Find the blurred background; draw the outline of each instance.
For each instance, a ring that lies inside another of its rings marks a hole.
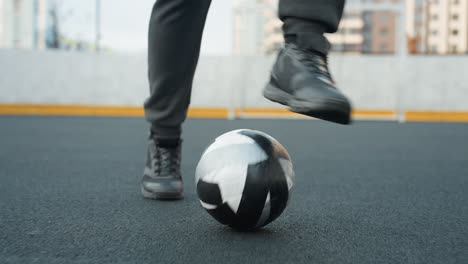
[[[127,1],[123,0],[0,0],[0,114],[112,115],[142,116],[141,106],[148,93],[146,74],[146,55],[148,22],[154,0]],[[407,121],[468,121],[468,77],[465,73],[468,68],[468,0],[347,0],[345,12],[338,33],[326,35],[333,45],[330,57],[331,69],[339,86],[352,100],[355,107],[354,118]],[[281,107],[262,98],[261,89],[266,82],[274,56],[283,44],[281,22],[277,17],[277,0],[214,0],[209,15],[203,40],[201,57],[195,81],[190,117],[246,118],[251,117],[277,117],[300,118]]]

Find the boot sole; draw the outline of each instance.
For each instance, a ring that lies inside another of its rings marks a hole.
[[[350,114],[351,110],[348,102],[331,98],[318,98],[314,100],[305,101],[303,100],[299,100],[270,83],[268,83],[263,91],[264,97],[274,102],[291,107],[288,109],[293,112],[336,123],[346,125],[351,123]]]
[[[142,186],[141,187],[141,192],[144,198],[158,200],[179,200],[184,198],[183,193],[179,192],[165,192],[155,193],[148,191]]]

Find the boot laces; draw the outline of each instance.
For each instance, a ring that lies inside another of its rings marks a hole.
[[[154,169],[156,174],[161,175],[168,175],[176,173],[178,171],[180,164],[179,153],[178,148],[164,148],[160,147],[155,144],[155,149],[153,152]]]
[[[322,76],[334,83],[334,81],[332,77],[328,68],[328,57],[325,55],[320,54],[312,52],[309,50],[298,49],[300,52],[299,60],[309,69],[313,72]]]

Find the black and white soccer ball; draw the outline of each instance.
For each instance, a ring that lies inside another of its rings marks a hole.
[[[292,161],[287,151],[277,140],[263,132],[246,129],[241,129],[226,133],[218,137],[204,152],[198,164],[196,171],[196,183],[197,193],[202,206],[219,222],[237,229],[253,229],[267,225],[278,217],[286,207],[294,180],[294,173]]]

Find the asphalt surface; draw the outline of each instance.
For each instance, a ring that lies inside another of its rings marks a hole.
[[[185,200],[176,202],[144,200],[139,194],[139,183],[143,168],[148,125],[140,118],[42,117],[0,116],[0,263],[333,263],[468,263],[468,124],[358,122],[349,127],[309,120],[188,120],[184,130],[183,170],[186,186]],[[257,232],[241,233],[220,225],[205,212],[198,202],[194,187],[194,170],[202,151],[217,135],[238,128],[249,128],[261,130],[277,138],[288,150],[294,162],[297,180],[290,204],[281,217],[265,228]]]

